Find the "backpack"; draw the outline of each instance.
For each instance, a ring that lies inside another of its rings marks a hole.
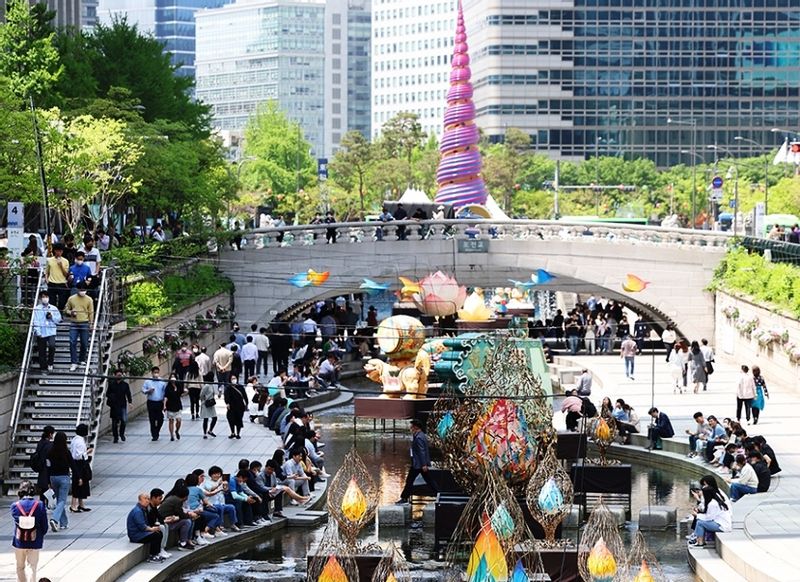
[[[20,514],[17,521],[16,536],[17,539],[23,542],[32,542],[36,540],[37,536],[35,512],[38,508],[40,501],[36,500],[27,514],[20,503],[20,502],[15,503]]]
[[[587,398],[582,398],[583,402],[582,410],[581,411],[584,417],[589,418],[594,418],[597,414],[597,409],[595,405]]]
[[[30,466],[32,470],[38,473],[42,471],[43,467],[43,462],[39,451],[37,447],[37,450],[30,454]]]

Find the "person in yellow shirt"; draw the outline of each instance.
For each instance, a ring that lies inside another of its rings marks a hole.
[[[45,269],[47,285],[49,296],[53,298],[55,306],[60,310],[63,310],[70,293],[68,282],[69,268],[69,262],[63,257],[64,247],[62,243],[56,243],[53,247],[53,252],[54,256],[48,258]]]
[[[79,362],[82,366],[86,362],[89,340],[89,331],[94,319],[94,304],[92,298],[87,295],[87,287],[84,281],[77,285],[78,293],[69,297],[65,306],[64,313],[71,319],[70,332],[70,348],[71,362],[70,371],[76,371]],[[78,355],[77,345],[80,340],[80,359]]]

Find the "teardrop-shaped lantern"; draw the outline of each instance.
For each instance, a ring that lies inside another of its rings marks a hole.
[[[562,493],[555,479],[552,477],[546,481],[539,494],[537,502],[542,511],[547,514],[554,514],[560,511],[564,502]]]
[[[353,522],[357,522],[366,514],[367,506],[367,500],[361,489],[353,477],[349,483],[342,499],[341,507],[343,515],[349,520]]]
[[[637,575],[633,578],[632,582],[654,582],[654,579],[650,571],[650,569],[646,561],[647,560],[642,560],[641,567]]]
[[[346,574],[341,566],[335,556],[330,556],[327,561],[318,579],[318,582],[349,582]]]
[[[617,565],[614,557],[601,536],[595,544],[589,554],[587,561],[587,568],[592,578],[592,582],[612,582],[617,571]]]
[[[437,432],[440,439],[444,440],[449,432],[455,424],[455,420],[451,411],[447,411],[440,420],[437,425]]]
[[[514,533],[514,523],[512,518],[505,505],[505,503],[501,502],[494,511],[491,517],[491,525],[494,531],[500,539],[507,539]]]
[[[596,426],[595,431],[595,438],[600,441],[609,441],[611,438],[611,430],[606,420],[601,417]]]
[[[512,576],[511,582],[529,582],[529,578],[522,563],[521,559],[517,560]]]

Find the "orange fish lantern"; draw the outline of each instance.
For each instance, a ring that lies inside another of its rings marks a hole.
[[[623,290],[627,292],[634,293],[643,291],[650,283],[633,274],[626,274],[626,279],[622,286]]]
[[[595,431],[595,439],[599,441],[609,441],[611,438],[611,431],[609,425],[605,419],[601,418],[598,422]]]
[[[602,536],[597,541],[589,554],[587,561],[587,568],[592,578],[592,582],[612,582],[617,571],[617,566],[615,558],[607,546]]]
[[[318,579],[318,582],[348,582],[348,578],[335,556],[330,556],[323,569]]]
[[[640,570],[637,575],[633,578],[632,582],[655,582],[647,563],[643,558]]]
[[[366,514],[367,508],[367,500],[361,489],[353,477],[350,481],[343,496],[341,506],[342,512],[346,518],[352,522],[357,522]]]
[[[312,284],[314,286],[319,286],[323,284],[329,277],[330,273],[329,271],[321,272],[317,272],[313,270],[309,269],[308,272],[308,279]]]

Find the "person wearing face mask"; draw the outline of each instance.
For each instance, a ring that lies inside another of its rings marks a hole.
[[[184,392],[183,382],[178,380],[175,373],[171,374],[165,390],[164,408],[168,421],[168,425],[171,442],[176,439],[180,440],[180,435],[182,408],[182,396]]]
[[[49,303],[49,297],[48,292],[44,291],[40,293],[40,301],[33,311],[33,323],[34,331],[37,341],[39,366],[41,371],[45,373],[53,370],[54,357],[55,353],[57,325],[61,320],[61,315],[58,309]]]
[[[84,365],[87,360],[89,333],[90,328],[94,319],[94,307],[93,300],[87,296],[87,287],[85,282],[80,282],[77,287],[77,294],[69,297],[65,306],[65,314],[71,318],[70,333],[70,350],[71,362],[70,371],[74,372],[79,364]],[[80,341],[80,358],[77,347],[78,341]]]
[[[166,387],[166,383],[159,378],[160,369],[156,366],[151,369],[151,378],[145,381],[142,386],[141,390],[147,397],[147,407],[152,441],[157,441],[164,422],[164,403]]]
[[[227,418],[231,434],[229,435],[229,439],[240,439],[243,425],[243,418],[248,406],[248,401],[247,394],[243,386],[239,384],[237,376],[231,376],[231,380],[225,388],[224,398],[227,408]]]
[[[91,278],[92,273],[91,269],[92,268],[85,263],[85,253],[82,251],[78,251],[75,256],[74,264],[69,269],[69,275],[68,280],[73,296],[76,292],[77,286],[82,283],[86,284]]]

